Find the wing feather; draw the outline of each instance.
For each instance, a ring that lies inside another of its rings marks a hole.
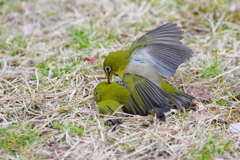
[[[183,34],[180,27],[176,27],[178,26],[172,22],[168,23],[167,23],[148,32],[133,42],[130,48],[130,51],[132,51],[138,47],[139,47],[138,43],[142,45],[145,44],[167,44],[172,45],[181,44],[180,40],[184,37],[180,36]]]
[[[166,24],[165,24],[153,30],[148,32],[144,35],[138,39],[133,42],[130,48],[131,54],[131,59],[134,60],[134,57],[138,57],[138,55],[140,55],[149,54],[151,58],[147,60],[152,64],[152,62],[154,67],[159,75],[159,76],[167,78],[176,72],[178,66],[187,60],[192,57],[192,50],[189,48],[181,44],[180,40],[184,37],[182,37],[183,32],[182,32],[180,27],[177,27],[177,25],[171,22]]]
[[[133,60],[141,54],[146,56],[149,55],[147,59],[148,63],[152,64],[153,66],[156,70],[159,76],[167,78],[176,72],[177,68],[184,62],[189,59],[192,55],[192,51],[188,47],[181,45],[173,45],[159,44],[156,44],[152,45],[147,45],[143,47],[137,49],[133,51],[132,55],[130,60]]]
[[[124,86],[128,89],[131,95],[129,100],[127,104],[124,105],[123,110],[127,111],[129,113],[134,114],[138,114],[144,116],[146,115],[155,108],[160,108],[159,112],[153,112],[155,113],[159,113],[159,117],[163,117],[160,115],[160,111],[162,112],[166,112],[170,110],[170,106],[168,104],[168,100],[163,96],[162,92],[164,93],[159,87],[152,82],[143,77],[137,75],[131,74],[125,74],[123,78],[123,82]]]

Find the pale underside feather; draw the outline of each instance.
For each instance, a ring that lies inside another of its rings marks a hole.
[[[180,65],[187,60],[192,56],[192,52],[188,47],[181,45],[164,45],[158,44],[160,45],[148,45],[146,46],[149,54],[152,56],[152,60],[154,61],[153,65],[157,71],[160,76],[167,78],[176,72],[176,71],[179,66]]]
[[[157,71],[158,75],[162,77],[169,78],[169,75],[170,76],[175,73],[179,65],[190,58],[192,56],[192,52],[191,49],[181,44],[180,39],[181,41],[182,37],[183,32],[182,32],[180,27],[177,27],[177,25],[171,22],[170,22],[151,31],[147,33],[140,38],[133,42],[132,47],[131,45],[130,50],[132,50],[130,61],[134,60],[140,56],[138,55],[142,55],[142,58],[147,60],[150,64],[152,64]],[[135,48],[137,43],[143,43],[144,45],[137,46],[137,48]],[[148,55],[150,56],[145,56]]]

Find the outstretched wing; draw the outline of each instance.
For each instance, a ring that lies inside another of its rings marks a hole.
[[[135,40],[130,47],[130,51],[132,51],[138,47],[143,45],[150,44],[162,44],[173,45],[177,45],[181,44],[180,40],[184,37],[180,36],[184,33],[182,32],[180,27],[176,27],[178,26],[172,22],[168,23],[167,23],[148,32],[141,37]]]
[[[192,55],[192,50],[189,48],[181,44],[180,39],[181,41],[182,37],[183,32],[182,32],[180,27],[177,27],[177,25],[171,22],[166,24],[165,24],[151,31],[150,31],[138,39],[134,41],[130,48],[131,54],[131,59],[136,59],[133,57],[139,57],[139,53],[143,57],[148,57],[148,61],[153,64],[153,65],[157,71],[158,74],[162,77],[168,78],[170,76],[175,73],[175,72],[180,64],[189,59]]]
[[[129,98],[128,103],[124,105],[123,110],[125,112],[132,114],[138,114],[144,116],[148,115],[150,111],[154,114],[160,114],[155,116],[159,117],[163,117],[162,120],[164,119],[163,115],[165,115],[162,113],[169,111],[171,107],[168,105],[168,101],[164,96],[164,92],[156,85],[152,82],[143,77],[136,75],[128,73],[124,75],[123,80],[123,84],[129,91],[131,96]],[[159,108],[157,113],[156,111],[155,113],[155,108]]]

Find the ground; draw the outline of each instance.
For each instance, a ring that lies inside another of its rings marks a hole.
[[[111,1],[105,0],[50,0],[0,0],[0,133],[0,159],[142,159],[236,159],[240,157],[240,133],[229,130],[230,125],[240,122],[240,92],[240,0],[234,0],[160,0],[140,1],[134,0]],[[197,97],[190,110],[183,111],[173,110],[168,113],[166,122],[161,122],[150,117],[137,117],[124,119],[122,124],[117,126],[109,126],[104,123],[105,119],[99,118],[96,112],[96,106],[93,96],[93,89],[100,82],[106,80],[102,67],[103,59],[109,52],[128,48],[133,40],[150,30],[170,21],[173,21],[183,28],[184,32],[183,44],[188,46],[193,50],[194,54],[190,60],[181,65],[175,75],[166,81],[179,89]]]

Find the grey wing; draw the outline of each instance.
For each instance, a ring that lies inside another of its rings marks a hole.
[[[147,115],[149,111],[153,110],[155,108],[159,108],[162,112],[166,112],[170,110],[171,106],[168,105],[168,100],[167,100],[164,95],[167,94],[163,91],[156,85],[147,79],[143,77],[137,75],[131,74],[125,74],[125,78],[123,78],[123,81],[128,76],[130,76],[134,85],[134,89],[129,89],[132,88],[127,86],[131,84],[126,83],[128,82],[123,82],[127,88],[130,90],[131,94],[130,98],[127,104],[125,104],[125,109],[123,106],[123,110],[128,113],[135,114],[143,115]]]
[[[180,27],[176,27],[178,26],[172,22],[168,23],[167,23],[148,32],[141,37],[134,41],[131,46],[130,49],[132,51],[137,43],[155,44],[171,44],[169,45],[177,44],[181,44],[180,40],[184,37],[180,36],[184,33],[182,32]]]
[[[131,58],[133,59],[139,55],[142,55],[149,58],[146,60],[149,61],[154,67],[157,71],[160,76],[163,77],[167,78],[176,72],[178,66],[191,57],[192,57],[192,50],[189,48],[181,44],[180,39],[181,41],[182,37],[183,32],[182,32],[180,27],[177,27],[177,25],[171,22],[170,22],[151,31],[147,33],[140,38],[133,42],[132,47],[131,45],[130,50],[132,50],[132,53]],[[137,43],[142,43],[146,45],[137,45]],[[151,55],[149,56],[146,55]]]
[[[137,50],[145,50],[150,56],[150,58],[146,60],[148,61],[153,65],[157,72],[161,77],[163,77],[167,78],[176,72],[176,71],[179,66],[180,65],[187,60],[192,57],[192,51],[188,47],[181,45],[173,45],[160,44],[156,45],[148,45],[144,47],[140,48],[133,52],[140,52]]]

